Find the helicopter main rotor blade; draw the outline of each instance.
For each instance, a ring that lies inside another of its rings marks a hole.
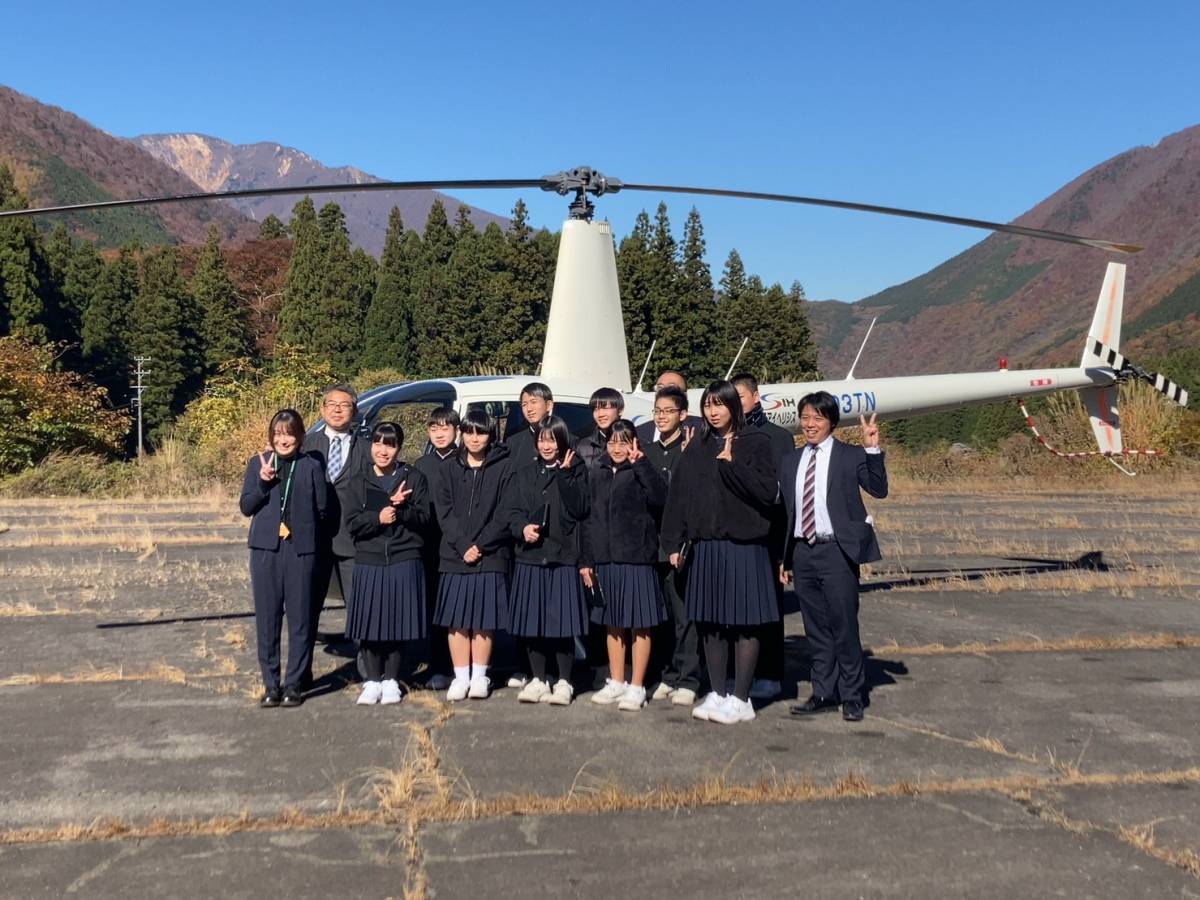
[[[544,179],[485,179],[478,180],[387,181],[346,184],[320,184],[301,186],[261,188],[103,201],[30,209],[0,211],[0,217],[38,216],[59,213],[171,203],[283,195],[342,193],[367,191],[452,190],[524,188],[541,188]]]
[[[1108,251],[1131,254],[1139,252],[1144,248],[1137,245],[1121,243],[1060,232],[970,218],[946,215],[921,211],[839,200],[773,193],[694,187],[642,184],[622,182],[620,189],[662,193],[688,194],[775,201],[843,209],[938,222],[1086,246]]]

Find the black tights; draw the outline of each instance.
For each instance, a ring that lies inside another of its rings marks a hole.
[[[548,657],[554,655],[559,678],[570,681],[574,660],[574,642],[572,638],[550,638],[539,637],[528,639],[527,646],[532,676],[546,683]]]
[[[729,642],[734,642],[735,681],[734,695],[744,701],[748,700],[759,652],[760,642],[755,630],[717,625],[709,623],[697,623],[702,638],[711,689],[720,696],[724,695],[728,668]]]
[[[359,643],[365,678],[369,681],[398,680],[401,666],[401,642],[392,642],[363,641]]]

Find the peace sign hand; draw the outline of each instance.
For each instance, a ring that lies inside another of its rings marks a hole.
[[[876,422],[877,414],[873,412],[869,421],[866,420],[864,416],[860,414],[860,426],[862,433],[862,441],[864,447],[875,448],[879,448],[879,428]]]
[[[725,435],[724,440],[724,446],[716,458],[728,462],[732,462],[732,444],[735,436],[732,431]]]
[[[631,464],[636,462],[645,456],[641,449],[638,441],[636,437],[634,437],[628,455],[628,460]]]
[[[564,470],[569,469],[575,458],[575,453],[573,449],[568,449],[565,454],[560,467]]]
[[[695,434],[695,426],[688,426],[683,428],[683,442],[680,450],[685,450]]]
[[[406,480],[400,482],[396,490],[390,497],[391,503],[395,506],[402,506],[408,498],[413,492],[412,488],[406,489]]]
[[[260,463],[260,479],[265,482],[273,481],[277,473],[268,454],[272,451],[263,451],[258,454],[258,458]]]

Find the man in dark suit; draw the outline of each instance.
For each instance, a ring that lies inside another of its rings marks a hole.
[[[312,640],[316,641],[319,620],[327,594],[336,586],[337,594],[344,600],[349,596],[354,565],[355,549],[353,541],[343,522],[343,507],[352,481],[369,457],[369,440],[358,433],[355,427],[357,412],[357,394],[349,384],[339,383],[324,389],[321,409],[324,428],[305,439],[304,449],[322,464],[327,482],[333,489],[328,492],[329,508],[326,518],[314,578],[312,625],[310,629]],[[312,683],[311,654],[309,668],[305,675],[305,684]]]
[[[763,626],[760,631],[761,648],[754,680],[751,685],[750,696],[756,699],[770,699],[781,693],[784,674],[784,642],[783,585],[776,583],[776,597],[780,613],[779,620]],[[781,469],[784,458],[795,449],[795,439],[791,432],[768,420],[762,406],[758,382],[752,374],[743,372],[733,376],[731,380],[739,396],[747,426],[764,432],[770,440],[772,457],[778,473]],[[772,511],[771,544],[773,556],[782,552],[785,514],[782,503],[778,501]],[[782,558],[774,558],[773,565],[778,566]]]
[[[787,511],[785,551],[779,574],[782,584],[794,581],[811,653],[812,696],[804,703],[791,707],[792,715],[805,716],[831,710],[841,703],[843,718],[854,723],[863,719],[865,676],[858,622],[860,564],[881,559],[878,543],[860,493],[860,487],[875,498],[887,497],[887,476],[874,413],[869,422],[860,416],[863,447],[849,445],[832,438],[840,418],[837,398],[824,391],[808,394],[800,402],[800,423],[806,446],[787,455],[780,473],[781,492]]]
[[[666,387],[674,387],[686,393],[688,389],[686,379],[679,372],[672,370],[665,370],[658,377],[653,387],[655,393]],[[644,448],[660,438],[660,433],[655,421],[652,418],[636,426],[636,431],[640,445]],[[688,440],[702,424],[702,418],[690,414],[686,414],[681,424],[682,434]]]

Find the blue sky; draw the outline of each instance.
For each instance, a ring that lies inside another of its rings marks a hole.
[[[390,3],[191,4],[125,3],[119,12],[49,1],[7,8],[0,83],[66,108],[115,135],[194,130],[237,142],[269,140],[297,147],[330,165],[354,165],[384,178],[527,178],[585,163],[629,181],[720,186],[824,196],[1008,221],[1086,169],[1116,154],[1200,122],[1199,5],[1192,3],[855,3],[643,3],[598,4],[496,3],[425,5]],[[698,198],[715,275],[732,246],[767,281],[801,279],[810,297],[854,300],[921,273],[983,237],[974,230],[845,212]],[[658,203],[647,194],[603,197],[598,210],[624,235],[640,208]],[[536,224],[557,228],[566,204],[554,195],[526,196]],[[506,213],[517,195],[479,192],[464,199]],[[679,231],[691,199],[668,197],[672,219]],[[1100,235],[1136,242],[1138,234]]]

